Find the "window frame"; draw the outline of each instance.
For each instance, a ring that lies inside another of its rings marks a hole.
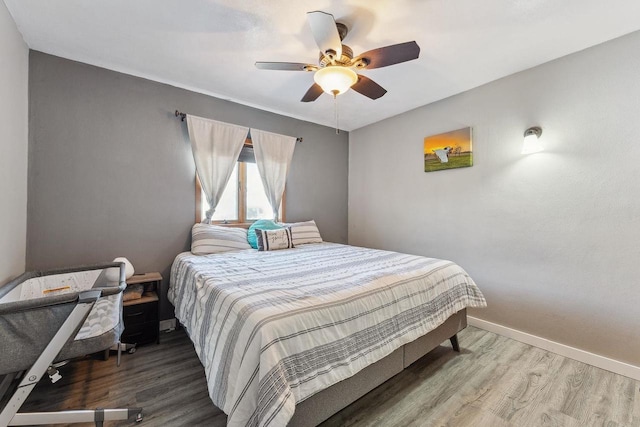
[[[246,162],[238,162],[238,219],[231,221],[212,221],[212,224],[224,226],[248,228],[252,225],[255,220],[246,220],[246,209],[247,185]],[[196,172],[195,177],[195,222],[198,223],[202,222],[203,216],[202,217],[203,200],[201,183]],[[286,186],[285,184],[280,210],[281,221],[286,223]],[[248,137],[243,146],[252,146],[251,140]]]

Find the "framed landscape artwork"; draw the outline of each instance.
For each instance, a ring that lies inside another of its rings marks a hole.
[[[424,138],[424,162],[425,172],[429,172],[441,170],[465,167],[469,167],[473,165],[472,139],[472,131],[471,127],[465,128],[427,137]]]

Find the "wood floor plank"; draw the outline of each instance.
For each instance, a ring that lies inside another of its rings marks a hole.
[[[635,394],[637,383],[631,379],[620,376],[615,376],[613,382],[614,386],[611,413],[611,420],[617,422],[622,425],[631,425],[633,422],[633,410]]]
[[[404,371],[326,421],[321,427],[406,426],[538,427],[543,426],[581,427],[586,425],[640,427],[640,382],[589,366],[477,328],[469,327],[459,334],[461,353],[453,352],[448,341]],[[221,427],[226,425],[226,415],[212,404],[208,394],[203,368],[196,355],[192,343],[182,330],[162,335],[161,344],[141,347],[134,355],[125,354],[120,368],[115,367],[115,357],[106,362],[89,359],[74,362],[61,369],[64,378],[54,385],[42,380],[25,404],[22,411],[41,411],[103,407],[143,406],[145,417],[140,426],[204,426]],[[130,426],[135,424],[124,422],[104,424],[108,426]]]
[[[607,371],[599,370],[599,379],[591,399],[590,412],[586,425],[592,426],[615,425],[625,426],[640,425],[640,420],[634,420],[634,401],[636,397],[637,382],[631,379],[624,377],[615,375],[608,375]]]
[[[569,359],[565,359],[565,363],[571,365],[571,372],[563,378],[558,378],[564,380],[564,386],[562,389],[564,393],[563,398],[563,403],[560,409],[561,412],[575,419],[585,422],[588,418],[588,405],[589,399],[593,391],[594,379],[594,373],[597,368]]]
[[[635,427],[640,426],[640,381],[634,381],[635,385],[635,390],[632,414],[633,426]]]
[[[536,411],[550,391],[558,371],[562,363],[561,357],[552,353],[530,346],[531,351],[527,353],[528,357],[510,364],[511,368],[499,384],[494,387],[493,400],[484,400],[485,404],[490,411],[504,420],[517,424],[524,423],[530,414]]]
[[[422,420],[428,420],[428,424],[423,425],[445,426],[468,426],[489,425],[499,427],[512,425],[499,417],[483,408],[479,400],[469,400],[468,396],[478,395],[478,391],[471,386],[464,386],[459,395],[455,395],[436,408],[426,418],[423,414],[419,414],[412,419],[406,418],[407,425],[412,426],[418,426],[423,424]]]
[[[600,375],[594,387],[595,390],[592,394],[589,404],[591,412],[585,424],[588,426],[603,426],[607,425],[607,421],[611,419],[613,406],[612,401],[615,386],[614,383],[617,377],[610,375]]]
[[[527,421],[520,425],[524,427],[584,427],[584,424],[577,420],[553,408],[544,408],[540,407],[530,414]]]
[[[452,418],[463,424],[465,420],[472,419],[478,416],[479,411],[486,412],[483,405],[483,401],[495,388],[503,379],[509,368],[507,365],[493,362],[484,366],[479,366],[477,370],[474,372],[473,377],[461,384],[460,388],[453,392],[447,401],[435,406],[430,407],[429,413],[424,412],[419,412],[414,415],[415,418],[423,418],[426,416],[436,424],[447,424]],[[406,421],[410,421],[409,417]]]

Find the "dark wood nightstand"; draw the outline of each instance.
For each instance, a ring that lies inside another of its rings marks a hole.
[[[159,344],[159,293],[162,280],[160,273],[154,272],[131,276],[127,281],[127,286],[135,284],[142,284],[145,288],[141,298],[123,302],[123,317],[125,329],[121,337],[121,343],[142,345],[155,342]]]

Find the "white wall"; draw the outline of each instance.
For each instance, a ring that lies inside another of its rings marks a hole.
[[[0,65],[0,118],[0,285],[24,271],[26,240],[28,134],[28,49],[4,3],[0,0]]]
[[[475,279],[487,297],[489,308],[470,312],[474,316],[572,346],[640,366],[640,128],[640,36],[638,32],[386,120],[350,133],[349,194],[349,243],[453,260],[463,266]],[[474,133],[474,167],[429,173],[423,172],[423,137],[472,125]],[[542,125],[545,152],[528,156],[520,155],[524,129],[534,125]]]

